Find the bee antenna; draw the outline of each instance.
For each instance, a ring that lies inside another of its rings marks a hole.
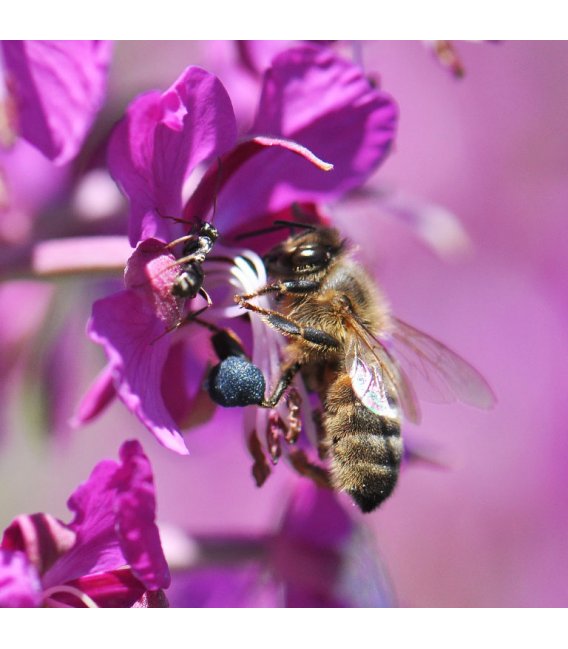
[[[316,226],[302,222],[297,221],[277,220],[273,223],[282,227],[288,227],[293,232],[293,228],[299,228],[307,230],[312,231],[316,230]]]
[[[177,223],[180,223],[185,225],[189,225],[189,223],[187,220],[177,217],[169,215],[162,214],[157,208],[156,211],[161,218],[168,219],[173,221]]]
[[[316,229],[313,225],[298,222],[282,220],[276,220],[272,226],[252,231],[246,232],[236,236],[234,240],[241,240],[246,238],[253,237],[277,231],[288,227],[293,235],[294,228],[301,228],[312,231]]]

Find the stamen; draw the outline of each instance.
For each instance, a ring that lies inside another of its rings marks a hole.
[[[268,463],[257,435],[256,430],[253,429],[248,436],[247,443],[248,449],[254,460],[254,463],[252,469],[253,476],[258,487],[262,486],[268,477],[271,471],[270,467]]]
[[[278,413],[274,411],[271,411],[268,418],[268,423],[266,431],[266,438],[269,454],[273,465],[276,465],[281,454],[281,445],[280,441],[286,432],[286,428],[282,419]]]
[[[285,435],[285,439],[288,444],[295,444],[301,431],[301,415],[300,410],[302,403],[302,399],[297,389],[293,386],[288,390],[287,403],[289,412],[288,417],[288,427]]]

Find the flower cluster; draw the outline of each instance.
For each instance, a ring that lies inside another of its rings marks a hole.
[[[191,340],[184,330],[182,337],[170,334],[184,320],[185,301],[172,294],[171,287],[179,271],[168,243],[178,237],[180,225],[213,218],[224,243],[253,227],[261,227],[296,203],[318,204],[335,200],[364,182],[387,156],[395,136],[397,106],[385,92],[372,86],[358,67],[326,50],[304,45],[279,54],[262,78],[256,120],[248,133],[237,139],[238,126],[228,94],[218,78],[197,67],[189,67],[167,91],[144,94],[133,102],[114,132],[109,145],[109,168],[130,201],[129,230],[130,243],[136,247],[125,272],[125,290],[95,303],[89,329],[90,337],[105,348],[110,364],[87,396],[82,410],[90,416],[107,402],[107,395],[114,391],[165,447],[183,454],[188,452],[179,429],[184,416],[172,395],[179,395],[179,386],[188,386],[185,401],[190,402],[203,372],[188,377],[174,359]],[[260,368],[274,381],[278,370],[278,353],[260,341],[270,335],[256,330],[253,363],[261,356]],[[260,485],[267,470],[254,435],[258,426],[247,426],[247,440],[255,459],[255,475]],[[244,268],[239,275],[241,292],[255,289],[265,281],[262,264],[257,264],[256,277]],[[201,175],[192,193],[184,199],[183,188],[201,166]],[[269,425],[266,413],[259,414],[262,433]],[[231,309],[213,309],[229,316]],[[262,247],[261,237],[254,242]]]
[[[181,431],[197,410],[208,354],[195,349],[191,328],[183,325],[201,310],[199,303],[171,290],[180,274],[179,250],[203,222],[213,222],[222,236],[207,288],[216,295],[207,325],[219,331],[223,321],[241,314],[231,299],[235,292],[252,292],[267,281],[259,255],[234,244],[244,232],[269,226],[274,219],[300,210],[307,218],[326,221],[325,207],[363,184],[385,159],[393,144],[398,110],[390,96],[368,80],[360,67],[324,46],[297,44],[282,48],[258,75],[256,116],[250,129],[238,122],[229,94],[218,77],[199,67],[189,66],[165,92],[151,91],[134,99],[110,134],[107,147],[108,170],[128,200],[128,239],[133,250],[127,261],[124,246],[111,236],[31,242],[35,273],[49,275],[91,267],[111,268],[125,260],[124,289],[95,301],[88,327],[89,337],[104,348],[109,361],[75,410],[74,426],[95,420],[116,396],[149,429],[163,446],[182,455],[189,453]],[[67,503],[76,516],[68,525],[47,514],[17,517],[6,529],[2,542],[3,606],[131,606],[164,604],[169,575],[155,522],[155,499],[150,464],[137,442],[127,442],[120,451],[121,463],[99,462],[88,481],[76,490]],[[14,148],[6,165],[6,208],[34,213],[70,184],[69,164],[78,153],[103,102],[111,47],[109,43],[16,42],[3,44],[2,138]],[[272,412],[248,410],[245,428],[247,443],[255,461],[253,472],[259,485],[269,473],[267,456],[275,463],[282,452],[279,434],[284,414],[281,408]],[[355,530],[332,494],[314,492],[318,510],[335,509],[345,529],[323,554],[315,601],[348,603],[329,594],[344,556],[343,541]],[[27,140],[25,156],[37,157],[30,144],[64,172],[49,168],[50,185],[32,201],[18,184],[16,159],[22,146],[17,140]],[[270,570],[276,580],[291,581],[289,603],[301,596],[283,561],[297,504],[293,503],[277,537],[256,542],[258,557],[271,555]],[[252,360],[271,382],[278,372],[282,342],[277,334],[253,321]],[[267,245],[263,236],[252,241],[258,251]],[[257,429],[267,430],[266,440],[257,438]],[[286,439],[292,443],[298,434],[287,431]],[[196,584],[194,569],[185,578]]]
[[[162,591],[170,585],[170,573],[162,550],[158,529],[155,523],[156,505],[152,469],[138,441],[128,441],[120,448],[120,463],[109,460],[98,463],[87,480],[75,490],[68,500],[68,507],[75,515],[71,523],[65,524],[47,513],[18,516],[4,532],[0,548],[0,606],[9,607],[47,606],[52,607],[111,607],[162,606],[168,604]]]
[[[0,341],[0,444],[21,428],[43,433],[41,450],[60,471],[68,445],[83,444],[93,472],[69,497],[70,522],[48,513],[22,514],[9,510],[0,544],[0,607],[300,606],[304,607],[391,606],[397,602],[380,560],[369,516],[364,519],[330,472],[329,387],[348,366],[348,360],[306,362],[295,378],[290,341],[299,326],[286,311],[289,291],[313,290],[316,280],[309,274],[296,285],[284,279],[276,289],[268,252],[290,233],[336,227],[340,241],[329,253],[348,250],[368,267],[368,282],[389,253],[408,282],[422,311],[430,312],[433,298],[420,267],[424,241],[443,263],[471,251],[476,227],[463,228],[450,211],[412,192],[429,193],[411,173],[409,185],[386,179],[392,153],[408,145],[406,122],[399,126],[399,103],[406,86],[391,83],[398,68],[384,56],[385,74],[369,63],[376,44],[330,41],[222,42],[187,45],[175,71],[165,70],[141,83],[121,56],[122,45],[103,41],[5,41],[0,44]],[[365,338],[367,316],[357,319],[370,351],[348,347],[349,362],[357,367],[357,354],[374,354],[383,374],[350,374],[345,421],[381,420],[382,456],[373,465],[430,460],[438,453],[407,440],[418,415],[412,379],[396,360],[397,334],[385,299],[385,343],[378,335]],[[447,348],[426,337],[416,339],[414,371],[436,393],[485,407],[494,397],[479,375]],[[471,65],[466,46],[440,40],[418,47],[415,64],[430,66],[442,84],[456,83],[431,63],[426,47],[457,80]],[[118,461],[105,460],[109,439],[116,449],[115,433],[123,438]],[[309,323],[300,333],[309,342],[326,334]],[[230,366],[225,382],[214,396],[211,384]],[[404,423],[404,449],[390,422]],[[55,512],[61,496],[37,508]],[[463,304],[454,309],[439,307],[448,322]],[[430,372],[432,359],[446,368],[437,376]],[[425,137],[440,138],[422,122],[418,123]],[[336,303],[353,310],[348,298],[339,294]],[[71,460],[65,477],[77,484]],[[411,228],[418,242],[402,233],[400,226]],[[160,522],[154,473],[160,485]],[[370,450],[356,448],[357,461]],[[280,399],[268,398],[280,385]]]

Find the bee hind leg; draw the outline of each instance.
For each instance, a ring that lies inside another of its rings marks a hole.
[[[270,398],[263,400],[259,405],[265,408],[274,408],[278,403],[284,393],[291,383],[296,374],[301,369],[301,364],[297,362],[291,365],[284,370]]]

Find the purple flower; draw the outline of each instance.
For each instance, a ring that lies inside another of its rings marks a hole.
[[[20,515],[5,530],[0,547],[0,606],[18,607],[37,606],[73,606],[128,607],[138,604],[143,606],[164,598],[159,592],[170,585],[170,575],[162,550],[155,518],[156,504],[151,466],[138,441],[127,441],[120,448],[120,463],[109,460],[99,462],[86,482],[79,486],[68,500],[68,506],[76,515],[71,523],[65,524],[48,514]]]
[[[178,273],[172,254],[164,254],[164,245],[156,239],[146,239],[140,243],[128,264],[125,275],[126,290],[94,303],[92,316],[89,326],[89,334],[94,341],[103,345],[110,359],[109,368],[104,373],[102,382],[96,381],[94,393],[90,392],[87,399],[97,401],[101,390],[103,395],[114,396],[109,383],[112,378],[117,394],[125,404],[154,434],[163,445],[181,454],[188,453],[184,442],[162,396],[161,382],[172,344],[172,338],[164,334],[178,323],[182,315],[182,300],[170,294],[172,283]]]
[[[216,224],[223,229],[242,229],[257,217],[272,214],[301,201],[319,203],[335,200],[363,184],[385,159],[393,145],[398,115],[397,106],[387,93],[372,86],[359,67],[325,49],[305,46],[288,50],[278,55],[263,76],[259,105],[251,133],[265,133],[297,141],[334,166],[332,173],[323,174],[315,167],[308,167],[298,158],[278,149],[270,149],[248,161],[226,184],[218,195]],[[189,202],[185,216],[195,216],[196,210]]]
[[[4,139],[8,139],[7,130],[24,138],[43,153],[48,158],[60,166],[76,156],[102,104],[106,88],[106,80],[112,45],[107,41],[3,41],[1,50],[4,93],[0,93],[1,111],[5,116]]]
[[[194,392],[201,375],[187,378],[178,362],[176,373],[166,372],[174,354],[181,354],[174,335],[164,335],[179,324],[187,307],[168,290],[178,273],[171,253],[165,244],[180,235],[180,225],[165,217],[182,217],[189,223],[208,217],[216,207],[215,223],[222,234],[239,232],[256,220],[267,218],[295,202],[332,200],[364,182],[386,156],[393,142],[397,113],[396,105],[386,93],[373,87],[357,66],[321,49],[306,46],[281,53],[265,75],[255,124],[249,136],[237,141],[237,125],[229,97],[217,78],[199,68],[189,67],[166,93],[150,92],[133,101],[113,135],[109,150],[109,169],[130,200],[131,212],[129,232],[132,245],[139,244],[130,261],[125,291],[95,303],[89,330],[91,338],[106,348],[111,370],[83,404],[82,412],[97,412],[112,391],[108,385],[111,376],[118,395],[165,447],[187,454],[168,394],[181,385],[188,387],[186,400]],[[184,184],[199,164],[204,172],[194,192],[184,201]],[[154,270],[146,268],[151,257]]]
[[[194,538],[189,558],[196,566],[174,575],[169,597],[171,606],[197,607],[383,607],[392,605],[394,601],[368,532],[353,521],[333,492],[317,488],[311,482],[305,481],[297,484],[287,503],[285,511],[275,532],[256,536]]]
[[[182,205],[182,190],[184,182],[199,163],[223,154],[234,145],[236,137],[236,123],[230,100],[223,86],[216,77],[197,67],[189,67],[164,94],[157,91],[147,93],[134,100],[128,108],[124,119],[118,124],[111,141],[109,151],[109,166],[112,174],[130,200],[129,232],[132,245],[148,237],[167,238],[172,234],[170,224],[163,216],[180,216]]]

